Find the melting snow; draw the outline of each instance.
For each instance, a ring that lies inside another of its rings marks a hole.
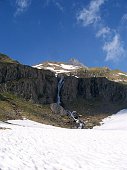
[[[79,66],[69,65],[61,64],[61,67],[68,70],[73,70],[81,68]]]
[[[56,66],[59,67],[59,64],[51,63],[47,63],[52,66]]]
[[[63,73],[68,73],[74,70],[76,70],[80,68],[81,67],[67,64],[59,64],[51,63],[47,63],[48,66],[46,66],[42,64],[37,65],[33,66],[35,68],[49,70],[55,72],[56,74]]]
[[[127,110],[124,110],[115,115],[103,120],[104,125],[91,130],[71,129],[58,128],[56,127],[41,124],[28,120],[18,120],[8,121],[13,124],[0,123],[0,127],[12,128],[10,129],[0,130],[0,169],[3,170],[115,170],[127,170],[127,143],[126,145],[127,137]]]
[[[127,76],[127,74],[121,73],[117,73],[120,75]]]
[[[49,70],[54,71],[54,68],[50,67],[46,67],[45,69]]]
[[[95,129],[104,129],[108,130],[106,129],[111,130],[127,130],[127,110],[123,110],[119,112],[118,113],[113,115],[106,118],[102,121],[101,126],[97,126],[93,128]]]

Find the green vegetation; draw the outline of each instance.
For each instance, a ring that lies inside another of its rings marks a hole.
[[[72,72],[70,75],[74,75],[79,77],[82,78],[97,77],[106,77],[106,76],[110,71],[110,69],[106,67],[98,68],[100,67],[87,68],[83,67],[79,69],[77,69],[77,70]]]
[[[0,62],[7,63],[12,63],[19,64],[19,62],[15,60],[11,59],[11,58],[4,54],[0,53]]]
[[[122,72],[119,70],[111,70],[107,76],[108,79],[114,81],[124,84],[127,84],[127,73]]]
[[[69,116],[52,113],[51,108],[50,110],[50,105],[44,105],[32,103],[31,101],[27,101],[22,98],[19,97],[10,93],[1,93],[0,96],[0,120],[5,121],[11,119],[21,119],[25,118],[38,122],[51,125],[69,128],[74,128],[74,122],[68,117]],[[80,117],[85,123],[86,124],[86,128],[91,128],[96,125],[99,125],[99,122],[101,122],[103,118],[104,118],[115,113],[121,109],[125,107],[123,106],[114,105],[109,103],[104,103],[100,101],[99,100],[99,99],[92,101],[94,100],[87,100],[87,101],[80,99],[75,100],[75,101],[65,104],[65,109],[67,109],[71,111],[76,110]]]
[[[69,129],[70,125],[69,118],[66,116],[55,114],[51,112],[50,105],[47,105],[35,104],[30,101],[27,101],[21,98],[9,93],[1,93],[0,96],[0,120],[5,121],[11,119],[21,119],[25,118],[42,123],[51,125],[63,127],[68,127]]]
[[[107,67],[95,67],[89,68],[87,69],[82,67],[82,68],[75,70],[77,71],[71,71],[73,72],[69,73],[70,77],[72,74],[72,76],[76,76],[80,78],[84,78],[99,77],[105,77],[110,80],[113,81],[118,82],[123,84],[127,84],[127,73],[122,72],[119,70],[111,70]]]

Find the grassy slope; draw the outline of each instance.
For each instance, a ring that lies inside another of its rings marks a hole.
[[[81,78],[85,78],[96,77],[105,77],[110,80],[112,81],[116,81],[120,83],[127,84],[127,73],[125,73],[119,70],[110,70],[109,68],[105,67],[95,67],[91,68],[87,68],[89,69],[83,68],[81,68],[77,70],[70,73],[70,75],[75,75]],[[123,75],[121,75],[118,73],[123,73]]]
[[[9,93],[1,93],[0,96],[0,120],[5,121],[11,119],[21,119],[25,117],[25,118],[36,121],[42,123],[57,126],[68,128],[74,128],[74,124],[73,121],[66,116],[61,115],[52,113],[50,107],[50,105],[45,105],[35,104],[30,101],[25,101],[25,100],[14,95]],[[96,125],[99,125],[99,122],[104,118],[120,110],[120,108],[118,105],[114,105],[98,102],[100,101],[85,101],[81,99],[76,99],[78,100],[66,104],[65,108],[72,111],[75,110],[77,111],[83,121],[86,122],[86,128],[91,128]],[[121,106],[121,109],[124,108],[124,106]]]
[[[0,62],[7,63],[14,63],[19,64],[19,62],[15,60],[11,59],[11,58],[4,54],[0,53]]]
[[[48,124],[56,126],[67,127],[71,127],[70,121],[68,117],[67,116],[63,116],[56,114],[52,113],[49,105],[44,105],[34,104],[30,101],[26,101],[23,99],[11,94],[7,93],[1,93],[0,96],[0,120],[5,121],[11,119],[20,119],[24,118],[24,117],[41,123]]]

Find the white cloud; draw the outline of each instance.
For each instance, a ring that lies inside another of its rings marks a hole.
[[[92,0],[89,5],[88,8],[83,8],[83,10],[81,10],[77,16],[77,20],[82,22],[83,26],[87,26],[92,24],[96,24],[97,22],[101,20],[100,11],[100,7],[104,4],[105,0]]]
[[[19,15],[28,9],[28,8],[31,4],[32,0],[15,0],[16,8],[16,12],[14,14],[15,18],[18,14]],[[50,4],[55,6],[61,11],[65,10],[64,9],[60,1],[61,0],[42,0],[42,1],[44,4],[44,6],[49,6]]]
[[[27,9],[30,5],[31,4],[31,0],[16,0],[16,8],[17,8],[15,13],[14,16],[16,16],[22,13],[26,10],[27,10]]]
[[[96,33],[96,37],[99,37],[97,38],[101,37],[106,38],[106,35],[107,37],[110,33],[111,35],[111,29],[108,27],[103,27]]]
[[[107,42],[106,41],[103,47],[103,51],[106,52],[106,61],[112,60],[112,61],[116,62],[120,60],[120,59],[124,57],[125,53],[125,51],[123,45],[123,44],[120,39],[120,35],[118,34],[116,34],[111,41]]]
[[[123,22],[127,22],[127,13],[125,13],[122,18],[122,22],[125,23]]]
[[[83,10],[80,11],[77,16],[77,21],[79,21],[84,25],[82,26],[86,27],[90,25],[94,28],[96,37],[98,38],[102,38],[103,40],[102,50],[104,51],[106,55],[105,57],[105,61],[107,61],[111,60],[115,62],[119,61],[121,58],[125,56],[125,49],[122,41],[120,36],[118,32],[117,34],[117,29],[113,29],[109,27],[105,24],[104,23],[103,18],[101,18],[101,6],[108,0],[91,0],[90,5],[89,3],[88,7],[84,7]],[[127,13],[125,14],[124,14],[122,18],[122,22],[123,22],[127,21]]]

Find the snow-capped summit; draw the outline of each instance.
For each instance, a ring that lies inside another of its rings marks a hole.
[[[66,74],[77,70],[81,68],[87,68],[89,67],[85,67],[83,64],[79,63],[76,59],[70,59],[68,63],[60,62],[44,62],[44,63],[33,66],[35,68],[48,70],[52,71],[57,74],[62,73],[66,73]]]
[[[67,75],[68,76],[73,76],[77,78],[82,78],[99,77],[105,77],[110,80],[113,81],[123,83],[127,83],[127,73],[122,72],[119,70],[112,70],[107,67],[88,67],[84,65],[77,60],[73,58],[72,58],[67,62],[46,62],[33,66],[34,68],[41,69],[49,70],[55,73],[56,77],[59,74],[63,73]]]

